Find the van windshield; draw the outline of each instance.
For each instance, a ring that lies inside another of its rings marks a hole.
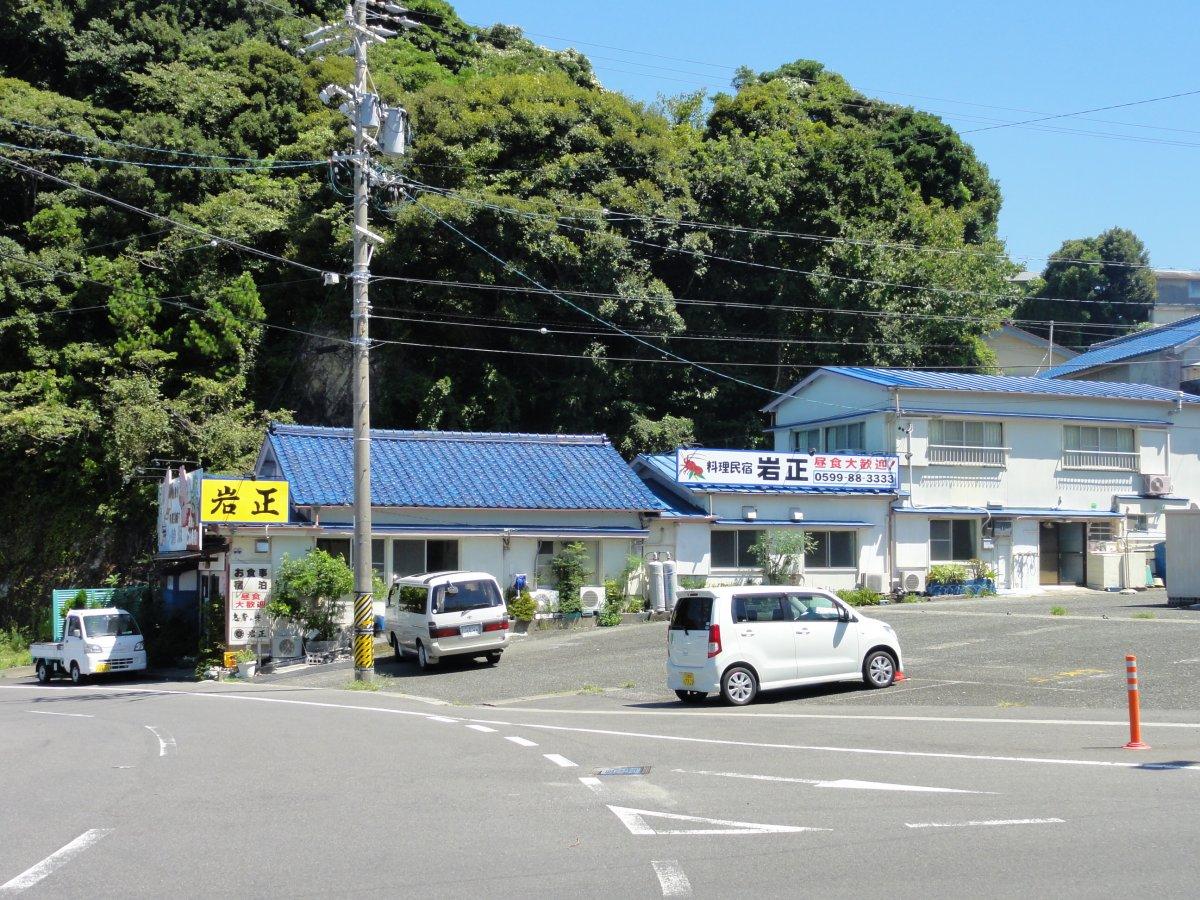
[[[452,593],[447,590],[448,586],[438,587],[438,607],[441,612],[448,613],[487,608],[502,605],[503,601],[496,584],[489,580],[472,580],[453,583],[458,592]]]
[[[90,637],[98,637],[136,635],[141,633],[132,616],[127,613],[119,613],[84,617],[86,633]]]
[[[713,601],[712,597],[692,596],[679,598],[674,608],[670,626],[670,630],[706,630],[709,626],[712,611]]]

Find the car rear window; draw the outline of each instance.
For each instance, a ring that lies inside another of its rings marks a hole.
[[[452,594],[448,589],[449,585],[439,588],[440,611],[448,613],[487,608],[503,605],[503,599],[495,583],[490,580],[453,581],[453,586],[458,590]]]
[[[679,597],[674,608],[670,626],[670,630],[698,630],[707,629],[710,623],[713,604],[713,598],[700,596]]]

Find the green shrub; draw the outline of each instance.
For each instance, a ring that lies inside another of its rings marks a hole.
[[[971,579],[994,579],[996,576],[996,572],[993,568],[983,561],[979,559],[972,559],[967,561],[966,566]]]
[[[631,613],[638,613],[643,611],[645,606],[645,600],[640,596],[629,596],[625,603],[625,611]]]
[[[805,554],[815,546],[815,539],[805,532],[801,531],[768,530],[760,533],[750,550],[762,571],[763,585],[790,585],[798,573]]]
[[[965,565],[957,564],[939,564],[931,567],[927,580],[927,584],[943,585],[961,583],[967,581],[969,577],[968,569]]]
[[[612,605],[619,607],[624,604],[625,596],[625,592],[624,585],[617,579],[606,579],[604,582],[605,596],[605,606]]]
[[[1065,616],[1069,613],[1066,608],[1062,606],[1057,605],[1050,608],[1050,614],[1054,616]]]
[[[898,603],[916,603],[923,602],[924,598],[918,594],[912,593],[906,593],[899,599]]]
[[[622,620],[619,605],[606,604],[602,610],[597,615],[597,625],[603,627],[609,627],[621,624]]]
[[[866,587],[860,587],[849,589],[842,589],[835,592],[847,604],[854,607],[879,605],[882,599],[882,595]]]
[[[589,554],[586,546],[581,542],[571,542],[552,558],[549,565],[557,581],[557,588],[559,596],[558,611],[564,615],[579,614],[582,610],[580,591],[591,571],[589,565]]]
[[[537,610],[537,603],[530,591],[526,587],[508,603],[508,613],[518,621],[528,622],[534,620]]]
[[[706,586],[707,576],[703,575],[686,575],[678,577],[679,587],[686,590],[695,590],[702,589]]]
[[[274,619],[284,618],[298,623],[303,630],[317,630],[316,641],[335,640],[345,604],[342,598],[354,590],[354,576],[345,561],[322,550],[312,550],[302,557],[294,559],[285,557],[277,570],[270,601],[265,612]]]
[[[0,669],[29,665],[32,661],[28,651],[29,643],[21,633],[14,628],[7,631],[0,630]]]

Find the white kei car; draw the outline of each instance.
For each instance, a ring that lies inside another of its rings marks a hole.
[[[715,587],[679,593],[668,630],[667,684],[684,703],[701,702],[708,693],[719,691],[728,703],[741,706],[752,702],[760,690],[862,679],[871,688],[885,688],[904,675],[898,638],[890,625],[862,614],[825,590],[781,586]]]

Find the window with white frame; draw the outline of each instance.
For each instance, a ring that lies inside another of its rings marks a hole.
[[[822,445],[820,428],[812,428],[792,431],[792,448],[793,452],[802,453],[807,453],[811,450],[820,450]]]
[[[750,550],[765,529],[737,529],[735,530],[715,530],[711,532],[711,567],[715,569],[753,568],[758,566],[758,561]]]
[[[933,562],[946,562],[965,561],[975,558],[975,521],[966,519],[948,519],[946,520],[930,520],[930,557]]]
[[[459,541],[453,540],[396,539],[392,543],[392,575],[403,576],[424,574],[430,572],[456,570],[459,566]]]
[[[855,452],[861,452],[865,450],[865,422],[855,422],[828,426],[824,430],[824,451],[829,454],[844,450]]]
[[[932,419],[929,424],[929,437],[928,460],[934,464],[990,466],[1004,466],[1006,459],[1003,423],[995,421],[952,419]]]
[[[1063,464],[1065,468],[1083,468],[1137,471],[1139,466],[1139,455],[1135,450],[1135,430],[1131,428],[1096,426],[1065,425],[1063,432]]]
[[[805,553],[805,570],[809,569],[857,568],[856,533],[852,531],[821,531],[806,533],[813,543]]]

